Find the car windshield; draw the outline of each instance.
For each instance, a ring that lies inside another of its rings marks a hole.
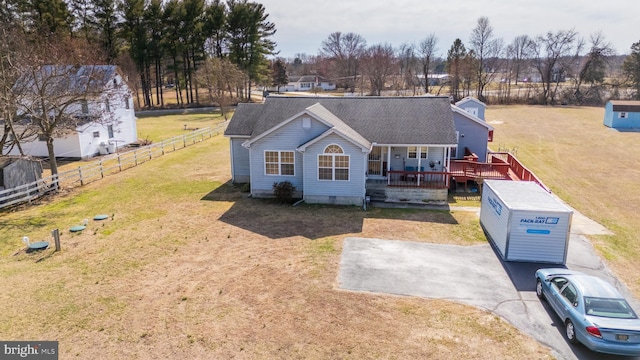
[[[612,318],[629,319],[633,319],[637,318],[635,313],[626,300],[622,299],[602,298],[585,297],[585,311],[587,315]]]

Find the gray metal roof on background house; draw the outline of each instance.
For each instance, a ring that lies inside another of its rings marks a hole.
[[[270,96],[261,104],[250,104],[251,106],[239,106],[225,132],[225,136],[258,136],[309,107],[318,103],[371,143],[386,144],[418,144],[447,145],[456,144],[455,127],[449,97],[302,97]]]
[[[610,100],[613,106],[612,110],[616,112],[640,112],[640,101],[632,101],[614,100]]]
[[[117,67],[113,65],[44,65],[25,74],[18,79],[13,87],[14,91],[19,94],[30,93],[39,93],[44,90],[47,95],[74,95],[86,93],[88,91],[101,91],[110,80],[114,77],[117,72]]]

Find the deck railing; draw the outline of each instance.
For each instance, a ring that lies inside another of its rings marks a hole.
[[[504,162],[494,163],[479,163],[474,161],[462,160],[455,160],[451,162],[451,175],[459,180],[463,180],[464,181],[478,178],[489,179],[510,179],[509,174],[509,164]]]
[[[393,187],[421,188],[438,189],[447,189],[449,186],[450,173],[445,171],[441,172],[433,171],[403,171],[391,170],[387,172],[387,185]]]
[[[490,159],[491,163],[506,163],[518,179],[524,181],[531,181],[536,183],[540,186],[546,191],[550,193],[551,191],[542,181],[535,176],[535,174],[523,165],[520,162],[516,157],[509,153],[505,152],[489,152]]]

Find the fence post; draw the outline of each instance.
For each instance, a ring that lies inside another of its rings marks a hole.
[[[58,191],[60,187],[59,184],[59,176],[60,175],[56,174],[52,177],[52,184],[55,190]]]
[[[52,231],[52,235],[54,239],[55,247],[55,251],[60,251],[61,249],[59,231],[59,229],[55,229]]]
[[[183,147],[186,147],[186,136],[185,135],[181,136],[183,137]]]
[[[150,161],[152,158],[152,154],[151,145],[147,148],[148,151],[148,155]]]
[[[164,141],[162,141],[161,144],[161,154],[163,155],[165,154],[164,149]]]
[[[175,144],[176,143],[175,140],[176,139],[172,140],[173,149],[174,153],[176,151]]]
[[[134,161],[136,167],[138,165],[137,156],[137,150],[134,150]]]
[[[99,164],[100,170],[101,178],[104,178],[103,166],[102,159],[99,160]]]
[[[117,157],[118,161],[118,165],[120,173],[122,171],[121,162],[121,157],[119,153]]]
[[[81,186],[83,186],[84,185],[82,173],[82,169],[79,165],[78,170],[79,174],[79,178]]]

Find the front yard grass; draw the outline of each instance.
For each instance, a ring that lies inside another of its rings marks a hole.
[[[489,312],[448,301],[342,291],[336,282],[343,238],[354,236],[459,244],[485,243],[476,215],[470,212],[426,211],[406,209],[372,209],[364,213],[360,208],[311,205],[293,207],[251,198],[230,183],[228,139],[221,136],[197,144],[18,211],[0,214],[0,338],[7,340],[43,339],[60,341],[60,359],[81,358],[101,359],[206,358],[365,358],[550,359],[550,351]],[[20,239],[26,234],[34,241],[47,239],[53,227],[61,229],[62,252],[25,253]],[[69,227],[97,214],[108,214],[110,218],[101,222],[90,220],[88,228],[80,234],[70,234]]]

